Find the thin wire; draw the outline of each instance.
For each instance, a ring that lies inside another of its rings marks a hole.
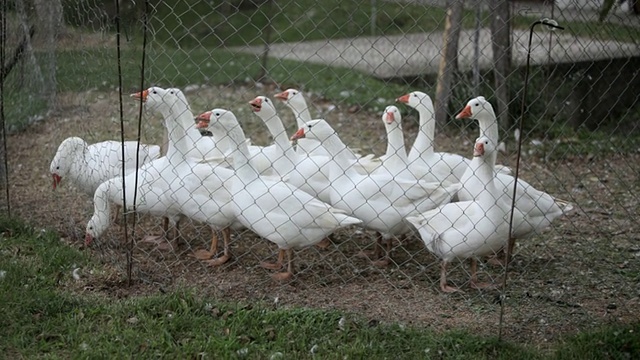
[[[122,184],[123,190],[122,195],[123,205],[123,228],[125,244],[129,244],[128,233],[127,209],[126,192],[126,176],[125,167],[126,163],[125,140],[123,104],[123,100],[122,96],[123,90],[121,58],[121,41],[120,21],[121,23],[119,1],[115,0],[116,12],[116,17],[115,21],[116,27],[117,57],[118,83],[119,107],[121,138],[122,168]],[[131,274],[129,265],[131,262],[131,253],[130,249],[127,249],[126,258],[127,256],[127,277],[130,286],[131,283]]]
[[[529,77],[530,60],[533,32],[535,25],[543,24],[553,28],[564,30],[563,27],[548,22],[547,19],[534,21],[530,27],[529,39],[528,44],[524,78],[523,90],[519,123],[519,131],[521,135],[518,138],[518,143],[514,179],[514,184],[512,196],[511,209],[509,223],[509,242],[507,245],[505,253],[505,276],[503,277],[502,290],[500,297],[500,305],[499,330],[498,339],[501,340],[502,336],[504,313],[504,301],[505,297],[504,290],[506,289],[507,277],[511,256],[511,252],[512,242],[516,240],[511,236],[513,228],[513,222],[515,210],[516,195],[517,191],[520,166],[522,142],[523,127],[525,107]]]
[[[11,217],[10,195],[9,182],[9,175],[7,145],[7,131],[5,119],[4,104],[4,88],[5,76],[4,71],[1,71],[0,78],[0,119],[2,130],[3,161],[4,171],[5,193],[7,204],[7,217]],[[6,23],[7,1],[3,0],[0,18],[1,25],[0,26],[0,66],[4,67],[5,61],[6,40],[7,28]]]
[[[135,237],[136,211],[137,194],[138,186],[139,159],[139,155],[141,143],[141,129],[143,110],[143,96],[140,96],[137,135],[136,139],[137,141],[137,151],[135,177],[133,199],[134,225],[132,232],[131,241],[129,244],[127,251],[127,272],[129,285],[132,281],[131,272],[132,274],[132,263],[133,241]],[[144,4],[143,25],[143,39],[142,50],[141,67],[140,88],[140,92],[144,91],[145,75],[145,66],[146,52],[148,25],[149,1],[145,0]]]

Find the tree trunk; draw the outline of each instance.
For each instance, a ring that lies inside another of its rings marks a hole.
[[[458,43],[460,35],[464,5],[464,0],[450,0],[448,4],[447,16],[445,24],[445,30],[443,36],[443,45],[442,56],[439,67],[438,77],[435,100],[435,112],[436,122],[441,126],[446,123],[448,116],[448,107],[451,96],[451,91],[453,78],[457,69],[457,63]]]
[[[31,89],[40,89],[41,92],[45,90],[43,85],[44,81],[40,66],[36,60],[30,36],[29,38],[30,28],[26,8],[23,0],[17,0],[15,3],[18,16],[20,20],[20,26],[25,37],[26,41],[24,51],[24,57],[27,63],[28,69],[30,69],[31,75],[27,77],[28,84],[21,84],[22,86],[26,85]],[[41,93],[37,94],[41,96]]]
[[[509,94],[509,90],[507,80],[510,72],[511,64],[511,49],[510,38],[511,34],[510,17],[510,8],[508,0],[496,0],[490,3],[491,17],[492,50],[493,52],[495,94],[497,102],[497,116],[500,126],[506,127],[510,126],[508,106],[510,101]]]
[[[47,100],[50,109],[54,106],[57,91],[56,72],[56,53],[55,55],[57,37],[60,31],[63,20],[63,8],[60,0],[35,0],[34,2],[41,29],[41,33],[45,36],[43,48],[46,52],[46,58],[44,62],[47,69],[44,73],[44,84],[48,98]]]

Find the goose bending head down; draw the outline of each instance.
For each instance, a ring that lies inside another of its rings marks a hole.
[[[60,144],[56,153],[50,165],[50,170],[53,180],[53,189],[55,190],[62,180],[62,178],[67,176],[71,170],[74,160],[78,157],[76,154],[84,155],[88,145],[83,139],[76,137],[71,137],[66,139]]]
[[[55,155],[50,164],[50,172],[52,176],[54,190],[59,186],[63,178],[67,179],[81,190],[91,196],[102,182],[114,177],[123,175],[122,149],[124,145],[124,172],[128,173],[136,169],[136,165],[142,165],[160,157],[160,146],[154,145],[139,144],[135,141],[125,141],[123,145],[120,141],[104,141],[89,145],[81,137],[69,137],[60,144]]]

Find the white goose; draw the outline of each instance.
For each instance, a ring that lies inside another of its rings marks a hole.
[[[194,145],[188,147],[187,153],[179,155],[191,158],[199,162],[209,162],[215,164],[221,164],[226,166],[230,166],[225,156],[225,149],[224,139],[206,136],[202,136],[200,132],[192,126],[185,134],[187,143]],[[194,118],[188,102],[185,96],[179,89],[171,88],[165,89],[158,87],[152,87],[141,92],[129,95],[138,100],[141,98],[144,103],[149,95],[171,94],[178,97],[180,101],[175,102],[172,106],[166,106],[159,108],[155,108],[160,104],[146,104],[145,108],[152,112],[161,114],[165,122],[165,127],[169,130],[168,119],[182,119],[182,121],[190,121],[194,125]],[[173,143],[169,142],[167,156],[170,157],[176,150]]]
[[[281,157],[279,154],[279,150],[275,144],[267,146],[262,146],[252,145],[250,139],[245,139],[250,153],[250,161],[252,164],[261,175],[268,175],[272,176],[275,175],[273,167],[274,163],[281,161]],[[214,138],[219,139],[225,143],[227,147],[225,152],[225,156],[228,162],[233,151],[234,146],[227,134],[220,134],[212,133]],[[198,122],[203,121],[209,121],[212,112],[208,111],[199,115],[194,119]]]
[[[309,138],[320,141],[334,159],[330,162],[331,204],[362,220],[365,228],[375,231],[386,236],[396,236],[408,233],[410,229],[402,219],[413,212],[429,210],[449,201],[461,185],[457,184],[444,187],[437,183],[430,183],[413,178],[404,178],[387,171],[383,171],[384,167],[368,175],[362,175],[354,169],[345,151],[346,146],[340,139],[331,126],[325,120],[312,120],[294,134],[292,140],[302,138]],[[374,263],[383,266],[389,263],[388,254],[382,259]],[[377,245],[381,242],[379,235]]]
[[[381,157],[382,161],[381,167],[374,172],[388,172],[400,177],[413,179],[420,178],[410,171],[408,159],[404,141],[404,136],[402,128],[402,118],[399,109],[395,106],[391,105],[386,107],[382,115],[382,120],[386,129],[387,141],[387,146],[385,154]]]
[[[235,220],[227,181],[233,174],[233,170],[211,162],[202,162],[188,156],[192,151],[192,147],[196,146],[188,135],[189,132],[197,131],[185,97],[179,89],[164,89],[156,87],[143,96],[146,109],[165,114],[165,125],[167,126],[170,148],[175,149],[166,155],[170,164],[160,175],[169,183],[169,198],[173,201],[175,209],[188,218],[209,225],[212,230],[212,237],[210,250],[197,250],[194,256],[201,260],[206,260],[209,265],[214,266],[221,265],[230,259],[229,247],[230,231],[231,226],[239,227]],[[224,254],[218,258],[212,259],[216,254],[218,241],[217,230],[222,231],[224,243]],[[179,114],[189,114],[184,116]]]
[[[284,102],[287,107],[294,113],[298,129],[303,127],[305,123],[312,120],[308,105],[302,93],[295,89],[288,89],[275,95],[274,97]],[[380,165],[380,161],[371,154],[365,156],[361,156],[352,149],[347,147],[349,157],[357,161],[356,169],[361,173],[367,173],[375,170]],[[325,149],[321,146],[319,142],[309,139],[298,139],[297,144],[300,153],[329,156]]]
[[[256,169],[249,162],[250,155],[248,147],[244,140],[244,135],[233,113],[223,109],[214,109],[211,113],[210,122],[197,125],[201,127],[208,126],[212,132],[219,132],[227,134],[236,147],[232,154],[235,173],[231,180],[232,201],[239,222],[259,235],[279,246],[279,263],[267,267],[280,269],[285,252],[288,258],[287,271],[275,274],[273,279],[280,280],[289,279],[293,274],[292,250],[316,244],[328,235],[341,227],[361,223],[360,220],[347,216],[343,211],[336,209],[287,183],[260,176]]]
[[[274,168],[280,177],[285,178],[287,182],[299,188],[317,198],[328,203],[330,202],[330,188],[328,164],[330,160],[330,156],[299,153],[295,151],[286,133],[282,121],[276,112],[273,102],[264,96],[259,96],[250,102],[253,111],[265,124],[269,130],[280,152],[278,161],[274,163]]]
[[[473,200],[450,203],[433,210],[406,218],[419,232],[428,250],[442,259],[441,268],[440,287],[443,292],[453,292],[459,290],[447,284],[447,265],[454,260],[471,258],[471,287],[476,288],[481,288],[489,286],[477,282],[477,257],[494,254],[507,244],[509,230],[508,221],[509,207],[495,199],[500,196],[501,190],[496,187],[494,181],[494,170],[496,154],[495,144],[487,137],[480,137],[476,142],[474,148],[474,158],[468,167],[474,172],[476,179],[474,186],[478,187],[476,196]]]
[[[396,101],[407,104],[418,111],[420,120],[419,131],[409,152],[408,157],[408,162],[411,170],[418,178],[425,177],[434,181],[449,182],[459,182],[468,166],[470,160],[460,155],[440,152],[436,153],[434,150],[435,128],[436,124],[434,107],[431,98],[425,93],[419,91],[415,91],[397,98]]]
[[[554,219],[570,211],[573,207],[570,203],[557,199],[546,193],[538,190],[523,180],[518,178],[515,207],[525,216],[522,220],[514,223],[513,228],[513,238],[522,238],[548,227]],[[465,107],[455,118],[459,119],[468,118],[479,120],[480,136],[486,136],[492,143],[497,144],[499,140],[498,125],[494,111],[491,105],[483,96],[470,100]],[[463,201],[476,199],[480,192],[479,182],[473,172],[469,169],[463,176],[462,180],[464,184],[462,189],[458,192],[458,198]],[[515,177],[498,172],[495,183],[499,191],[501,200],[511,206]],[[510,241],[510,253],[512,253],[514,243]]]
[[[53,178],[53,185],[54,191],[65,177],[82,191],[92,196],[100,184],[109,179],[117,176],[121,177],[123,168],[122,143],[118,141],[105,141],[89,145],[82,139],[78,137],[69,137],[60,144],[50,166],[50,172]],[[141,144],[138,152],[138,141],[125,141],[124,146],[124,162],[125,174],[136,169],[136,161],[141,166],[160,157],[160,146]]]
[[[174,202],[169,197],[169,184],[163,176],[170,164],[166,156],[146,164],[138,170],[136,180],[136,171],[125,177],[124,185],[121,177],[115,177],[100,184],[94,194],[94,213],[88,222],[86,228],[85,245],[89,245],[95,238],[99,238],[110,225],[110,213],[111,203],[124,207],[126,212],[134,210],[134,191],[137,185],[135,208],[136,212],[166,217],[168,222],[175,227],[180,217],[179,211],[173,206]],[[124,187],[126,190],[126,208],[123,202]],[[145,241],[152,241],[157,237],[145,237]]]

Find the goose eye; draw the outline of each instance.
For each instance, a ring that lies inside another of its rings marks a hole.
[[[173,95],[175,93],[173,91],[169,91],[171,92],[169,93]]]
[[[157,91],[155,90],[151,92],[154,94],[157,94]]]
[[[214,115],[217,117],[221,116],[220,115],[220,113],[215,113]]]
[[[60,167],[58,166],[56,168],[58,171]]]

